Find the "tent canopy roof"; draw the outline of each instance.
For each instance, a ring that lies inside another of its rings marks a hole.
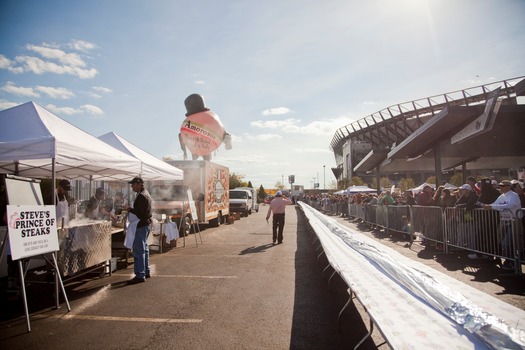
[[[53,166],[57,177],[73,179],[80,178],[99,180],[116,180],[127,179],[140,173],[141,163],[137,159],[119,151],[93,136],[67,122],[32,101],[0,112],[0,172],[28,177],[52,178]]]
[[[134,145],[112,131],[99,137],[99,139],[118,150],[131,156],[141,161],[142,163],[142,168],[141,175],[144,179],[153,180],[183,180],[183,171],[155,157],[149,153]]]
[[[358,186],[354,185],[349,187],[345,190],[347,194],[356,193],[374,193],[378,191],[376,189],[372,189],[367,186]]]

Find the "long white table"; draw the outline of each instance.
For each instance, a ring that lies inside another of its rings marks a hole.
[[[342,278],[361,303],[390,346],[395,349],[484,349],[499,348],[498,344],[491,344],[496,338],[486,333],[495,330],[509,330],[518,340],[516,349],[523,348],[525,343],[525,312],[513,306],[469,286],[423,264],[408,258],[385,246],[340,224],[305,204],[299,203],[318,238],[330,264]],[[471,326],[478,322],[458,322],[444,312],[443,306],[452,307],[466,305],[479,312],[481,317],[490,316],[489,321],[495,322],[495,326],[486,326],[471,332],[465,328],[466,323]],[[460,302],[453,303],[454,299]]]

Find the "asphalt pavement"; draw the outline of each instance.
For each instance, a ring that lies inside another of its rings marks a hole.
[[[327,284],[332,271],[312,241],[313,237],[298,207],[287,206],[283,244],[272,245],[271,225],[265,222],[267,206],[261,206],[260,212],[216,228],[202,227],[201,234],[187,236],[185,245],[180,237],[177,247],[151,254],[152,277],[145,283],[127,286],[126,281],[134,277],[132,264],[103,278],[88,275],[69,281],[66,286],[71,311],[62,303],[60,309],[54,309],[53,286],[48,284],[29,285],[27,289],[32,332],[27,332],[21,299],[3,302],[0,329],[0,348],[9,349],[157,349],[351,349],[367,331],[368,317],[357,302],[349,306],[338,321],[339,311],[348,300],[347,287],[337,275]],[[444,255],[416,243],[411,248],[400,238],[372,230],[356,221],[335,217],[338,221],[382,242],[403,253],[523,309],[525,302],[523,276],[502,277],[488,261],[472,262],[465,257]],[[360,349],[389,349],[376,329],[371,337]]]
[[[88,275],[69,281],[65,288],[71,307],[70,313],[63,302],[59,309],[54,309],[53,285],[29,285],[27,289],[32,331],[28,332],[20,299],[4,303],[0,328],[0,348],[13,350],[18,349],[175,349],[343,349],[351,347],[359,337],[366,333],[363,322],[357,313],[353,318],[351,307],[341,319],[342,331],[338,330],[337,316],[348,297],[344,283],[336,278],[327,287],[328,273],[322,273],[326,261],[316,259],[315,246],[304,219],[293,205],[287,207],[283,244],[272,245],[271,222],[267,224],[265,218],[267,206],[261,206],[261,211],[227,225],[214,228],[202,228],[200,235],[186,237],[186,247],[180,237],[176,247],[161,253],[151,253],[152,277],[142,284],[127,285],[126,281],[133,277],[132,265],[103,278]]]

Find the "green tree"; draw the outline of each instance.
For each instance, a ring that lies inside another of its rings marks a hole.
[[[431,176],[427,178],[426,182],[430,184],[436,184],[436,176]]]
[[[458,172],[450,177],[450,180],[449,180],[452,185],[460,187],[463,183],[463,177],[462,173]]]
[[[248,183],[244,181],[243,182],[244,176],[245,175],[240,175],[233,173],[229,175],[229,183],[230,189],[233,189],[239,187],[247,187]]]
[[[400,179],[397,186],[399,187],[402,192],[403,192],[412,188],[416,187],[413,179],[411,178],[404,178]]]
[[[265,199],[267,195],[265,191],[263,186],[261,185],[260,185],[258,193],[258,197],[260,202],[264,201],[264,199]]]
[[[392,183],[390,179],[387,177],[383,177],[379,179],[379,184],[380,184],[379,188],[385,190],[390,190],[391,186],[392,188]],[[372,185],[375,190],[377,187],[377,180],[374,176],[373,181]]]
[[[348,188],[350,185],[350,180],[346,178],[344,178],[338,182],[337,187],[338,190],[342,190]]]
[[[364,181],[358,176],[354,176],[352,177],[352,181],[351,185],[360,186],[364,185]]]

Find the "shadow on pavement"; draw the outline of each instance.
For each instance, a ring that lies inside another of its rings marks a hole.
[[[348,299],[347,286],[336,273],[328,286],[328,281],[333,271],[330,267],[324,271],[328,263],[324,255],[317,259],[320,250],[316,252],[317,244],[312,244],[314,237],[311,233],[307,220],[299,207],[296,207],[297,217],[297,249],[295,257],[295,294],[290,349],[344,349],[353,348],[367,332],[363,319],[353,303],[348,306],[341,317],[341,330],[338,329],[338,314]],[[372,340],[368,339],[359,349],[377,349]]]

